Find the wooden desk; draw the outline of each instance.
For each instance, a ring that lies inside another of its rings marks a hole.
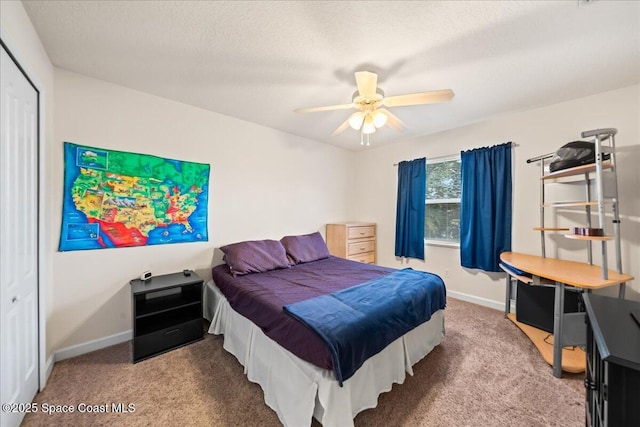
[[[554,316],[553,365],[553,376],[560,378],[562,373],[562,349],[566,346],[586,344],[585,313],[564,313],[564,298],[565,284],[590,291],[616,285],[624,286],[627,281],[632,281],[634,277],[626,274],[622,274],[609,270],[607,279],[602,278],[602,269],[598,266],[573,261],[569,261],[510,252],[505,252],[500,255],[501,261],[532,275],[531,280],[527,283],[555,283]],[[510,309],[511,281],[512,276],[521,280],[521,276],[508,272],[505,307],[505,317]]]

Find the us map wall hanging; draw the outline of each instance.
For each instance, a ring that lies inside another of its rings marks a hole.
[[[206,164],[175,160],[155,156],[89,147],[64,142],[64,159],[65,163],[63,213],[59,251],[67,251],[207,241],[208,193],[210,166]]]

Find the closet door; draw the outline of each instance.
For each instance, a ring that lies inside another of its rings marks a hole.
[[[2,45],[0,63],[0,263],[0,403],[5,404],[31,402],[38,389],[38,168],[38,93]],[[4,406],[0,416],[0,425],[10,427],[19,425],[24,415],[24,408],[10,408],[8,412]],[[23,409],[14,413],[13,409]]]

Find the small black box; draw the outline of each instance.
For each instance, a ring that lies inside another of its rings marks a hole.
[[[520,322],[548,332],[553,334],[554,318],[555,286],[545,286],[531,285],[518,281],[517,287],[516,304],[516,320]],[[580,292],[565,288],[564,313],[571,313],[583,311]]]

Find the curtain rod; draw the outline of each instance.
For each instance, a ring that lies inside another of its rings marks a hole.
[[[450,155],[446,155],[440,156],[427,158],[427,161],[432,160],[438,160],[446,158],[448,158],[456,156],[456,154],[448,154]],[[512,147],[518,147],[519,145],[519,144],[512,142],[511,143]],[[398,166],[399,163],[394,163],[393,166]]]

